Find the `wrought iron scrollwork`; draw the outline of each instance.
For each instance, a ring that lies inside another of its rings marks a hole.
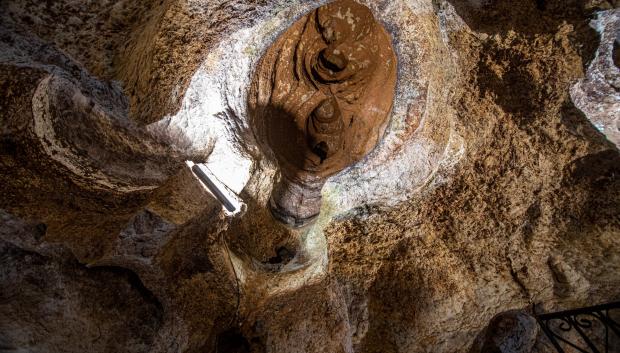
[[[591,353],[620,353],[620,324],[609,314],[614,311],[620,314],[620,301],[606,304],[583,308],[552,313],[538,315],[537,319],[543,331],[556,349],[558,353],[576,352]]]

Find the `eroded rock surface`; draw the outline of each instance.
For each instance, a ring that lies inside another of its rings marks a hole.
[[[306,229],[290,229],[271,217],[268,204],[279,174],[286,172],[266,134],[257,133],[247,102],[262,57],[322,3],[271,0],[254,2],[189,0],[88,2],[78,1],[35,2],[7,0],[0,5],[0,351],[35,352],[473,352],[553,352],[533,320],[532,314],[620,300],[620,159],[613,122],[617,117],[617,1],[390,0],[362,1],[388,36],[397,59],[394,99],[375,102],[390,113],[347,164],[368,152],[365,143],[378,146],[348,169],[323,169],[318,175],[332,176],[323,189],[320,217]],[[246,212],[230,218],[183,164],[187,157],[210,166],[248,204]],[[311,155],[317,136],[332,147],[346,131],[346,97],[335,94],[343,124],[331,124],[326,135],[314,127],[300,145]],[[331,122],[334,115],[312,112],[324,98],[298,116]],[[343,59],[333,50],[323,68],[343,67]],[[299,127],[308,134],[307,121]]]
[[[321,190],[327,178],[358,161],[373,149],[384,131],[392,105],[397,61],[391,45],[391,37],[375,19],[368,8],[351,0],[340,0],[322,6],[299,19],[269,47],[257,67],[249,97],[250,117],[256,133],[256,139],[274,154],[279,164],[281,177],[270,198],[270,206],[276,218],[293,226],[303,226],[318,216],[321,204]]]

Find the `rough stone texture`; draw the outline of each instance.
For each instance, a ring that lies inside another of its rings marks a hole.
[[[264,4],[262,0],[239,3],[224,1],[219,2],[201,1],[151,0],[138,2],[129,0],[77,1],[52,2],[28,1],[8,1],[0,4],[0,10],[4,15],[3,21],[14,24],[47,41],[68,54],[95,75],[103,79],[120,81],[130,102],[130,114],[137,122],[146,123],[156,121],[178,109],[181,99],[193,72],[201,62],[204,51],[217,42],[218,34],[252,20],[256,8]]]
[[[532,314],[620,300],[620,158],[612,123],[617,117],[617,53],[618,3],[613,1],[392,0],[364,2],[390,33],[399,62],[394,106],[386,132],[376,149],[363,160],[330,179],[324,188],[321,215],[311,227],[291,231],[272,219],[266,205],[278,172],[274,158],[263,153],[251,133],[245,102],[255,64],[277,35],[318,4],[274,0],[254,3],[230,1],[94,2],[73,1],[39,2],[6,0],[0,4],[0,219],[0,352],[473,352],[497,349],[509,352],[553,352],[532,321]],[[247,204],[247,211],[230,218],[181,162],[186,158],[205,161]],[[144,128],[139,125],[164,118]]]
[[[376,20],[368,8],[351,0],[340,0],[325,5],[305,15],[279,36],[264,54],[256,68],[248,101],[250,118],[256,137],[268,154],[273,153],[280,171],[280,178],[271,195],[270,207],[275,217],[283,222],[297,227],[306,225],[318,216],[321,205],[321,191],[326,179],[363,158],[373,149],[384,132],[393,102],[397,61],[391,43],[391,37]]]
[[[61,247],[39,244],[45,230],[41,225],[25,224],[7,214],[1,213],[3,227],[0,233],[0,262],[4,269],[0,275],[0,351],[37,352],[54,351],[58,352],[117,351],[148,352],[162,323],[163,310],[159,302],[134,273],[124,268],[104,267],[90,270],[72,258],[71,254]]]
[[[472,346],[470,352],[499,352],[497,353],[512,352],[516,353],[525,352],[531,352],[534,346],[538,332],[538,324],[535,318],[525,312],[513,310],[499,314],[492,318],[487,327],[479,335]]]

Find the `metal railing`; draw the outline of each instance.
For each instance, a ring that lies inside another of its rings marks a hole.
[[[558,353],[576,352],[591,353],[620,353],[620,324],[609,313],[615,311],[620,318],[620,301],[606,304],[545,314],[537,315],[537,319],[542,329]]]

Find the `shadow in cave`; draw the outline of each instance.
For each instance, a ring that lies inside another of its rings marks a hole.
[[[247,212],[245,216],[233,219],[225,236],[227,242],[235,253],[239,255],[243,254],[258,261],[266,271],[277,271],[295,257],[299,249],[299,234],[275,219],[269,209],[268,202],[263,204],[248,192],[242,191],[241,196],[247,205]],[[280,169],[295,170],[303,170],[308,151],[306,132],[297,125],[294,117],[283,109],[269,106],[260,106],[249,111],[250,124],[253,137],[261,151],[261,159],[266,157],[269,162],[278,165]],[[260,178],[258,174],[253,178]]]
[[[126,281],[132,289],[139,293],[145,302],[153,303],[151,304],[158,309],[155,317],[160,324],[163,319],[163,307],[161,303],[151,290],[148,289],[143,283],[139,276],[133,271],[123,267],[115,266],[100,266],[98,267],[84,268],[95,277],[104,276],[112,276],[116,278],[120,278]],[[76,260],[76,266],[84,266],[78,263]]]
[[[617,213],[620,208],[620,153],[617,148],[610,146],[609,148],[577,159],[565,167],[562,183],[567,190],[576,189],[575,196],[584,193],[579,199],[579,207],[573,209],[568,207],[563,211],[570,221],[567,232],[578,237],[584,234],[590,234],[594,228],[599,230],[611,225],[617,228],[620,224],[620,218]]]
[[[482,95],[489,93],[497,104],[506,112],[512,115],[515,122],[522,128],[526,128],[540,118],[554,96],[548,90],[557,88],[562,81],[554,82],[556,72],[560,73],[560,78],[565,75],[562,70],[568,70],[571,61],[563,62],[566,51],[575,50],[581,59],[581,64],[584,71],[594,57],[599,43],[599,37],[595,30],[589,26],[593,11],[579,1],[533,0],[514,2],[503,0],[490,0],[477,5],[467,0],[447,0],[472,30],[493,35],[502,35],[503,39],[487,39],[482,41],[475,77]],[[568,43],[559,42],[555,37],[566,24]],[[552,56],[547,53],[550,45],[553,49]],[[510,36],[510,31],[515,31],[518,37]]]
[[[584,1],[576,0],[528,0],[524,1],[494,0],[480,1],[480,5],[476,5],[470,0],[445,0],[453,6],[457,13],[472,30],[492,35],[496,34],[505,35],[510,31],[514,31],[527,37],[534,37],[538,35],[552,35],[558,32],[560,26],[566,23],[572,26],[573,30],[570,40],[579,44],[574,46],[583,60],[584,66],[592,60],[599,42],[599,37],[596,31],[588,25],[593,16],[594,12],[598,8],[587,8]]]
[[[543,109],[545,104],[544,97],[538,90],[531,73],[527,69],[528,58],[513,51],[506,49],[501,49],[494,52],[492,47],[485,43],[486,52],[493,52],[494,56],[492,61],[480,61],[477,67],[478,71],[476,76],[478,80],[482,94],[489,93],[495,97],[495,101],[508,113],[515,115],[517,122],[520,126],[524,126],[535,120],[537,114]],[[496,71],[503,70],[501,77]]]
[[[612,55],[613,61],[615,66],[620,69],[620,38],[619,38],[615,40],[613,44],[613,51]]]
[[[435,306],[434,302],[440,293],[453,293],[458,289],[453,280],[454,276],[448,268],[433,268],[434,256],[413,256],[410,261],[404,260],[410,249],[422,249],[429,248],[429,244],[417,237],[392,239],[395,243],[381,256],[388,259],[400,259],[408,264],[405,266],[399,265],[398,261],[384,261],[374,272],[368,289],[352,295],[354,299],[348,307],[354,339],[354,350],[377,353],[395,353],[403,351],[402,338],[428,322],[428,316]],[[415,347],[423,352],[425,343],[427,351],[433,351],[431,340],[420,338],[420,346]],[[341,283],[355,283],[357,279],[347,278],[351,275],[345,272],[343,277],[336,278]],[[357,219],[350,230],[354,235],[358,230]],[[340,267],[337,262],[344,259],[332,259],[334,268]],[[366,226],[361,220],[360,227]],[[363,288],[353,289],[353,293]]]
[[[262,106],[249,112],[250,122],[255,139],[258,143],[263,155],[273,158],[280,164],[285,162],[292,164],[293,167],[300,170],[305,168],[304,167],[308,152],[311,148],[307,146],[308,143],[305,129],[300,128],[295,121],[295,117],[283,109],[269,106]]]
[[[55,346],[62,345],[65,352],[80,352],[86,343],[94,352],[122,351],[132,344],[139,348],[133,352],[146,352],[154,341],[163,321],[163,309],[161,303],[143,284],[137,274],[130,270],[118,267],[88,268],[78,262],[68,251],[62,252],[62,258],[54,258],[27,250],[10,243],[0,241],[0,291],[0,349],[16,350],[29,348],[35,351],[53,351]],[[78,331],[80,336],[80,342],[70,340]],[[32,329],[39,326],[45,329]]]
[[[214,353],[251,353],[250,344],[246,338],[242,334],[238,329],[234,328],[223,332],[218,335],[216,339],[217,343],[216,348]]]
[[[510,30],[527,35],[555,33],[560,25],[565,22],[578,27],[585,26],[596,8],[586,8],[585,1],[575,0],[528,0],[522,1],[500,0],[473,1],[469,0],[445,0],[453,6],[457,13],[465,22],[473,30],[490,34],[504,34]]]

